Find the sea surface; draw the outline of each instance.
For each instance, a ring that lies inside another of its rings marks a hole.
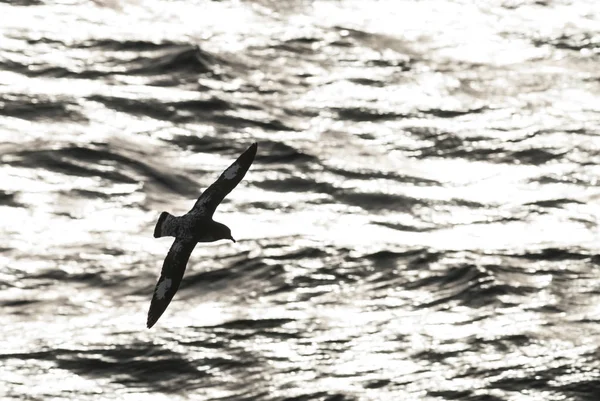
[[[409,400],[442,401],[600,401],[600,2],[593,0],[425,0],[220,0],[1,0],[0,5],[0,400],[77,400],[348,401]],[[243,181],[218,208],[214,219],[228,225],[238,242],[221,241],[195,247],[179,292],[157,324],[149,331],[144,324],[152,293],[172,238],[152,238],[159,213],[184,214],[208,185],[253,141],[259,142],[257,158]]]

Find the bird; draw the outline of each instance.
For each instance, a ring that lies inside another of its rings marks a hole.
[[[176,237],[164,261],[159,278],[154,290],[147,318],[147,328],[150,329],[158,320],[167,308],[178,289],[184,274],[190,255],[198,242],[211,242],[224,239],[236,242],[232,235],[229,227],[212,219],[213,215],[217,207],[223,200],[241,181],[249,169],[254,160],[257,150],[257,143],[255,142],[245,151],[202,193],[190,211],[181,216],[174,216],[164,211],[160,214],[154,230],[154,237],[158,238],[167,236]]]

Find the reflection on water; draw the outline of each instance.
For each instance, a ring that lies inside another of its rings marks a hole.
[[[600,390],[598,354],[598,179],[600,175],[598,42],[596,2],[328,1],[275,2],[267,0],[210,2],[149,0],[76,2],[21,1],[1,4],[3,46],[0,54],[0,298],[4,319],[0,335],[0,398],[10,400],[400,400],[596,400]],[[259,153],[245,180],[222,203],[215,218],[232,228],[237,244],[220,242],[196,246],[180,289],[164,316],[151,331],[144,326],[154,283],[171,240],[151,237],[161,210],[184,213],[230,161],[254,141],[260,142]]]

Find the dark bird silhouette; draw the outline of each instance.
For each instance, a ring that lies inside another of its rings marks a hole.
[[[217,207],[222,201],[239,183],[243,178],[254,160],[257,150],[257,143],[253,143],[242,155],[222,173],[218,179],[203,192],[189,212],[182,216],[174,216],[166,212],[162,212],[157,222],[154,232],[154,237],[173,236],[175,239],[164,261],[160,276],[154,291],[147,318],[147,327],[151,328],[164,312],[178,289],[191,253],[198,242],[211,242],[223,239],[228,239],[235,242],[229,227],[213,220],[212,217]]]

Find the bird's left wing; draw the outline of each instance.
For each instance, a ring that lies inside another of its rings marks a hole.
[[[147,318],[147,327],[151,328],[157,321],[164,312],[178,289],[187,265],[190,256],[197,242],[176,238],[171,247],[164,261],[160,277],[156,285]]]
[[[239,156],[237,160],[228,167],[220,176],[217,180],[204,191],[195,204],[190,213],[196,214],[208,217],[212,217],[216,209],[225,197],[228,194],[236,187],[243,178],[250,167],[255,157],[257,150],[257,143],[253,143],[246,151]]]

